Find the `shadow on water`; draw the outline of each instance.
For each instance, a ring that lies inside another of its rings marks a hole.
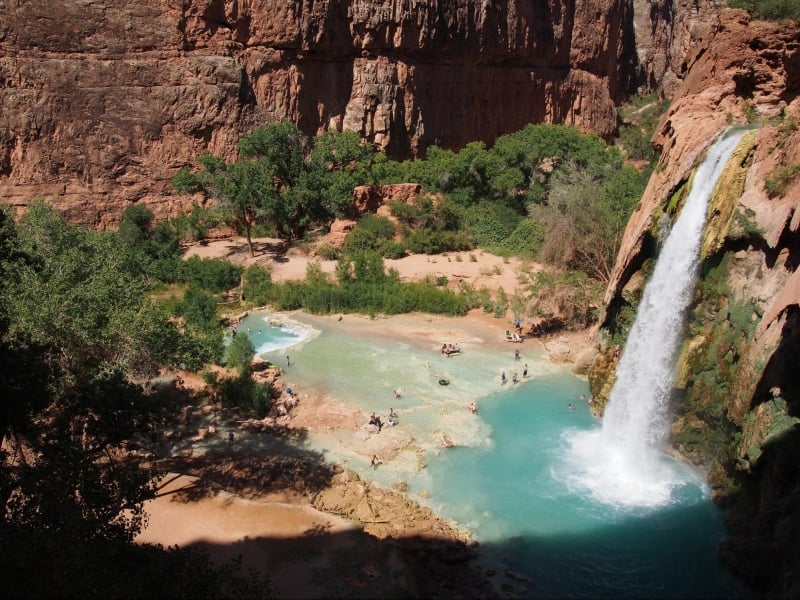
[[[692,535],[692,527],[684,528],[678,536],[669,524],[678,521],[697,523],[698,529],[708,517],[708,510],[700,505],[665,510],[648,517],[631,517],[612,525],[603,526],[588,532],[559,534],[551,536],[524,535],[482,545],[482,555],[487,559],[527,578],[525,593],[530,597],[549,598],[747,598],[751,595],[718,566],[719,560],[716,550],[705,556],[698,556],[695,546],[704,542]],[[643,528],[649,539],[642,543]]]
[[[746,598],[750,596],[719,570],[716,552],[699,556],[695,546],[704,543],[694,535],[710,517],[707,503],[679,506],[642,516],[630,516],[577,533],[562,533],[551,535],[525,534],[483,543],[474,547],[458,541],[422,536],[377,539],[354,524],[353,531],[333,532],[322,526],[313,527],[292,538],[248,537],[231,544],[198,543],[193,546],[224,560],[241,559],[242,568],[254,569],[270,579],[275,597],[340,598],[453,598],[457,597],[568,598]],[[265,434],[251,434],[235,442],[232,449],[224,439],[215,440],[202,456],[161,459],[157,464],[160,471],[198,476],[196,484],[176,490],[174,499],[181,502],[192,502],[226,491],[251,500],[272,492],[294,491],[309,498],[330,485],[339,468],[326,462],[319,453],[306,447],[306,434],[285,429]],[[676,533],[673,522],[689,524]]]

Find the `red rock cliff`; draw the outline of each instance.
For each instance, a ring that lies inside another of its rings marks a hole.
[[[65,0],[0,0],[0,200],[22,207],[38,196],[51,200],[72,221],[99,227],[113,226],[129,202],[144,201],[162,218],[185,211],[187,199],[172,195],[170,181],[177,169],[207,150],[230,159],[242,134],[260,125],[285,118],[295,121],[308,136],[327,128],[354,130],[394,157],[414,156],[433,143],[453,149],[475,140],[489,142],[530,122],[569,123],[609,138],[616,127],[615,103],[635,88],[652,89],[668,78],[679,40],[690,40],[688,23],[702,21],[712,0],[693,1],[689,9],[671,1],[579,0],[259,0],[243,1],[89,0],[78,3]]]

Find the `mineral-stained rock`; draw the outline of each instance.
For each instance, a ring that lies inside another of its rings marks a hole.
[[[667,114],[662,118],[654,139],[662,154],[640,204],[628,224],[606,294],[606,334],[618,325],[616,308],[641,289],[648,266],[657,256],[658,226],[664,214],[679,210],[689,181],[706,151],[721,133],[733,125],[749,127],[709,202],[698,286],[689,315],[689,333],[678,362],[672,435],[676,449],[687,459],[708,467],[713,497],[728,508],[729,538],[720,552],[726,565],[760,597],[795,597],[800,589],[796,535],[799,527],[797,515],[799,430],[797,420],[800,392],[797,376],[800,339],[800,284],[796,256],[800,240],[800,179],[795,175],[800,161],[800,30],[795,22],[773,23],[753,21],[742,11],[724,11],[686,62],[685,78]],[[592,410],[602,410],[608,400],[616,366],[607,347],[597,355],[588,376],[596,400]]]

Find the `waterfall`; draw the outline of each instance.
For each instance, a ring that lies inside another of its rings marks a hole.
[[[660,449],[668,429],[668,401],[674,382],[675,356],[681,342],[685,313],[693,295],[708,202],[716,182],[743,134],[739,132],[720,139],[710,150],[707,157],[697,170],[686,202],[658,257],[654,272],[646,287],[625,347],[617,368],[617,376],[604,417],[603,432],[634,453],[651,453]]]
[[[653,506],[669,502],[674,488],[686,483],[685,478],[665,457],[662,452],[669,428],[669,401],[675,378],[675,362],[685,324],[685,314],[693,295],[708,201],[718,179],[744,132],[740,131],[723,136],[715,143],[696,172],[691,189],[679,217],[672,227],[658,257],[654,272],[646,287],[625,347],[617,367],[617,375],[600,430],[576,435],[570,440],[572,473],[567,477],[579,486],[587,489],[600,500],[612,504]]]

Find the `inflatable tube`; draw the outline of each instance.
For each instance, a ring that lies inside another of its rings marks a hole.
[[[439,384],[444,386],[449,385],[450,381],[447,379],[441,378],[443,379],[439,379]]]

